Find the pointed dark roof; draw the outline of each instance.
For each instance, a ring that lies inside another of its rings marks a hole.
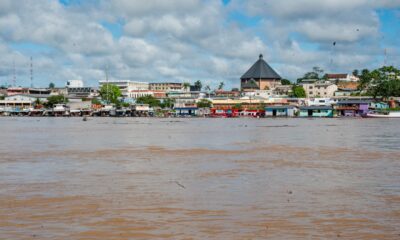
[[[252,79],[250,78],[259,79],[281,79],[281,77],[263,60],[263,56],[261,53],[259,56],[259,60],[256,61],[253,65],[241,78],[242,79]]]

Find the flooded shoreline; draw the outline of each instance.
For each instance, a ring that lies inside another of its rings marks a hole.
[[[96,119],[85,122],[69,119],[42,119],[35,121],[20,118],[12,121],[0,119],[0,128],[3,136],[0,151],[0,238],[5,239],[270,239],[340,239],[399,239],[400,227],[400,121],[353,120],[323,119],[319,120],[213,119],[183,119],[178,122],[171,122],[164,119]]]

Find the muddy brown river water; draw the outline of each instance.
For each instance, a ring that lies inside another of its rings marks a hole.
[[[266,239],[400,239],[400,120],[392,119],[175,119],[118,118],[91,118],[85,122],[78,118],[0,118],[0,239]]]

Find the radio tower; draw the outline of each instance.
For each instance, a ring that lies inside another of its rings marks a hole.
[[[30,60],[30,85],[32,89],[33,87],[33,59],[31,55]]]

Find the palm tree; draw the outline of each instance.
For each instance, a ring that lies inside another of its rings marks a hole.
[[[191,86],[189,82],[184,82],[183,85],[183,87],[185,90],[190,89],[190,85]]]
[[[209,96],[207,97],[210,98],[210,93],[211,89],[209,85],[206,85],[205,89],[208,93]]]
[[[224,82],[220,82],[218,88],[218,90],[222,90],[224,86]]]

